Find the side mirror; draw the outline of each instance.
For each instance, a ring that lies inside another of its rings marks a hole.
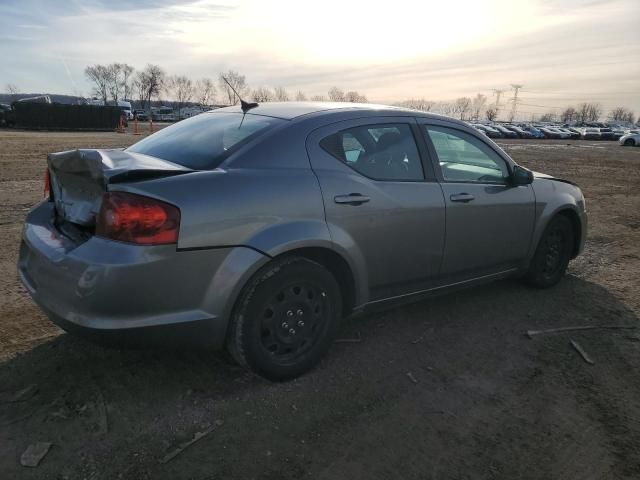
[[[515,165],[511,177],[511,181],[514,186],[518,186],[531,184],[534,178],[533,173],[529,170],[521,166]]]

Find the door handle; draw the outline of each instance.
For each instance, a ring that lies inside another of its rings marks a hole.
[[[357,206],[370,201],[370,197],[357,193],[351,193],[347,195],[339,195],[334,197],[334,202],[337,204],[344,204]]]
[[[450,200],[453,202],[458,202],[467,203],[473,201],[475,197],[473,195],[466,193],[460,193],[458,194],[454,194],[450,195]]]

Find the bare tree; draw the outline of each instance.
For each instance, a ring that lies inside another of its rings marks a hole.
[[[598,120],[602,114],[602,108],[600,104],[594,103],[583,103],[578,106],[577,112],[577,120],[581,123],[589,122],[593,122]]]
[[[245,95],[247,88],[245,76],[233,70],[228,71],[220,74],[218,84],[226,102],[230,105],[234,105],[239,103],[240,99],[233,90],[234,88],[240,96]],[[225,78],[233,88],[233,89],[225,82]]]
[[[455,105],[448,102],[441,102],[436,105],[435,109],[442,114],[448,116],[452,116],[455,112]]]
[[[131,98],[134,90],[132,82],[132,76],[134,71],[133,67],[127,64],[122,64],[121,69],[121,79],[122,91],[123,95],[122,98],[126,100]]]
[[[356,91],[348,91],[345,95],[344,97],[344,101],[348,102],[357,103],[367,103],[367,99],[365,95],[363,95]]]
[[[498,108],[494,106],[487,108],[485,112],[485,116],[488,121],[493,121],[497,118],[498,112]]]
[[[116,106],[120,95],[121,88],[121,84],[120,79],[122,68],[122,64],[116,63],[112,63],[106,67],[107,71],[107,88],[112,101],[113,101]]]
[[[460,120],[467,120],[471,111],[472,101],[469,97],[460,97],[456,99],[454,107],[454,112],[459,116]]]
[[[163,69],[157,65],[148,64],[143,71],[138,71],[134,79],[133,84],[138,96],[142,109],[150,108],[150,102],[152,98],[159,95],[163,88],[166,77],[166,75]]]
[[[97,64],[88,66],[85,69],[85,75],[93,84],[93,92],[95,96],[100,98],[104,102],[105,106],[107,104],[109,87],[111,80],[111,73],[108,67]]]
[[[487,97],[484,95],[479,93],[472,99],[472,115],[473,119],[478,120],[484,111],[486,107],[487,101]]]
[[[307,99],[306,95],[300,90],[298,90],[295,97],[296,101],[306,101]]]
[[[311,97],[311,101],[322,102],[326,101],[325,97],[321,95],[315,95]]]
[[[432,110],[436,106],[436,102],[424,99],[423,97],[419,99],[410,99],[406,100],[396,103],[396,105],[406,108],[422,111],[428,112]]]
[[[338,102],[342,102],[345,101],[344,92],[339,88],[335,86],[334,86],[329,90],[328,95],[330,101]]]
[[[578,111],[574,108],[575,107],[569,106],[560,114],[560,118],[562,122],[566,123],[574,121],[577,117],[578,115]]]
[[[216,90],[213,80],[209,78],[203,78],[196,81],[194,88],[194,94],[197,102],[202,106],[207,106],[211,104],[215,98]]]
[[[592,103],[591,105],[590,103],[589,114],[589,120],[592,121],[598,121],[601,116],[603,112],[602,106],[600,104],[596,103]]]
[[[193,83],[187,76],[176,76],[169,77],[166,83],[166,88],[167,92],[174,101],[174,103],[178,110],[179,118],[182,114],[182,108],[190,101],[194,94],[194,88]]]
[[[261,103],[273,101],[274,97],[273,92],[269,88],[265,87],[261,87],[254,89],[251,93],[251,97],[254,102]]]
[[[630,110],[624,107],[617,107],[611,110],[609,114],[609,118],[614,121],[619,121],[633,123],[635,118],[634,113]]]
[[[634,124],[635,122],[635,117],[634,112],[630,111],[628,111],[627,114],[626,119],[622,119],[625,121],[631,124]]]
[[[557,121],[557,114],[554,112],[549,112],[542,115],[541,114],[540,121],[543,122],[553,122]]]
[[[285,88],[281,86],[276,86],[274,89],[274,96],[276,101],[289,101],[289,95]]]

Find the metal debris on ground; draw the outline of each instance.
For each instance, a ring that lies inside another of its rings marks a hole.
[[[192,439],[181,444],[158,461],[163,464],[170,461],[181,453],[187,448],[215,430],[215,429],[223,424],[223,421],[218,420],[212,425],[202,432],[196,432]]]
[[[360,343],[362,340],[360,332],[356,332],[356,333],[355,337],[351,338],[340,338],[335,340],[335,343]]]
[[[407,376],[411,381],[412,383],[417,384],[418,384],[418,382],[414,375],[410,372],[407,372]]]
[[[595,362],[591,359],[584,349],[576,342],[574,340],[570,340],[570,343],[573,348],[579,353],[585,362],[593,366]]]
[[[20,458],[20,462],[22,466],[29,467],[37,467],[42,460],[47,454],[52,446],[52,442],[37,442],[37,443],[29,445],[23,453]]]
[[[623,325],[602,325],[600,326],[584,326],[564,327],[548,329],[540,330],[528,330],[526,334],[530,339],[537,335],[559,333],[571,331],[589,330],[596,329],[635,329],[637,326]]]

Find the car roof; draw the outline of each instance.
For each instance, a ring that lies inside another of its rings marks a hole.
[[[288,120],[311,114],[334,113],[338,111],[369,111],[373,113],[383,113],[396,115],[400,116],[405,115],[430,117],[451,120],[455,122],[457,120],[438,115],[405,108],[385,105],[362,103],[338,102],[266,102],[250,109],[248,113],[255,115],[259,115],[273,117]],[[226,107],[213,110],[207,113],[213,114],[224,113],[243,113],[239,105],[234,106]]]

